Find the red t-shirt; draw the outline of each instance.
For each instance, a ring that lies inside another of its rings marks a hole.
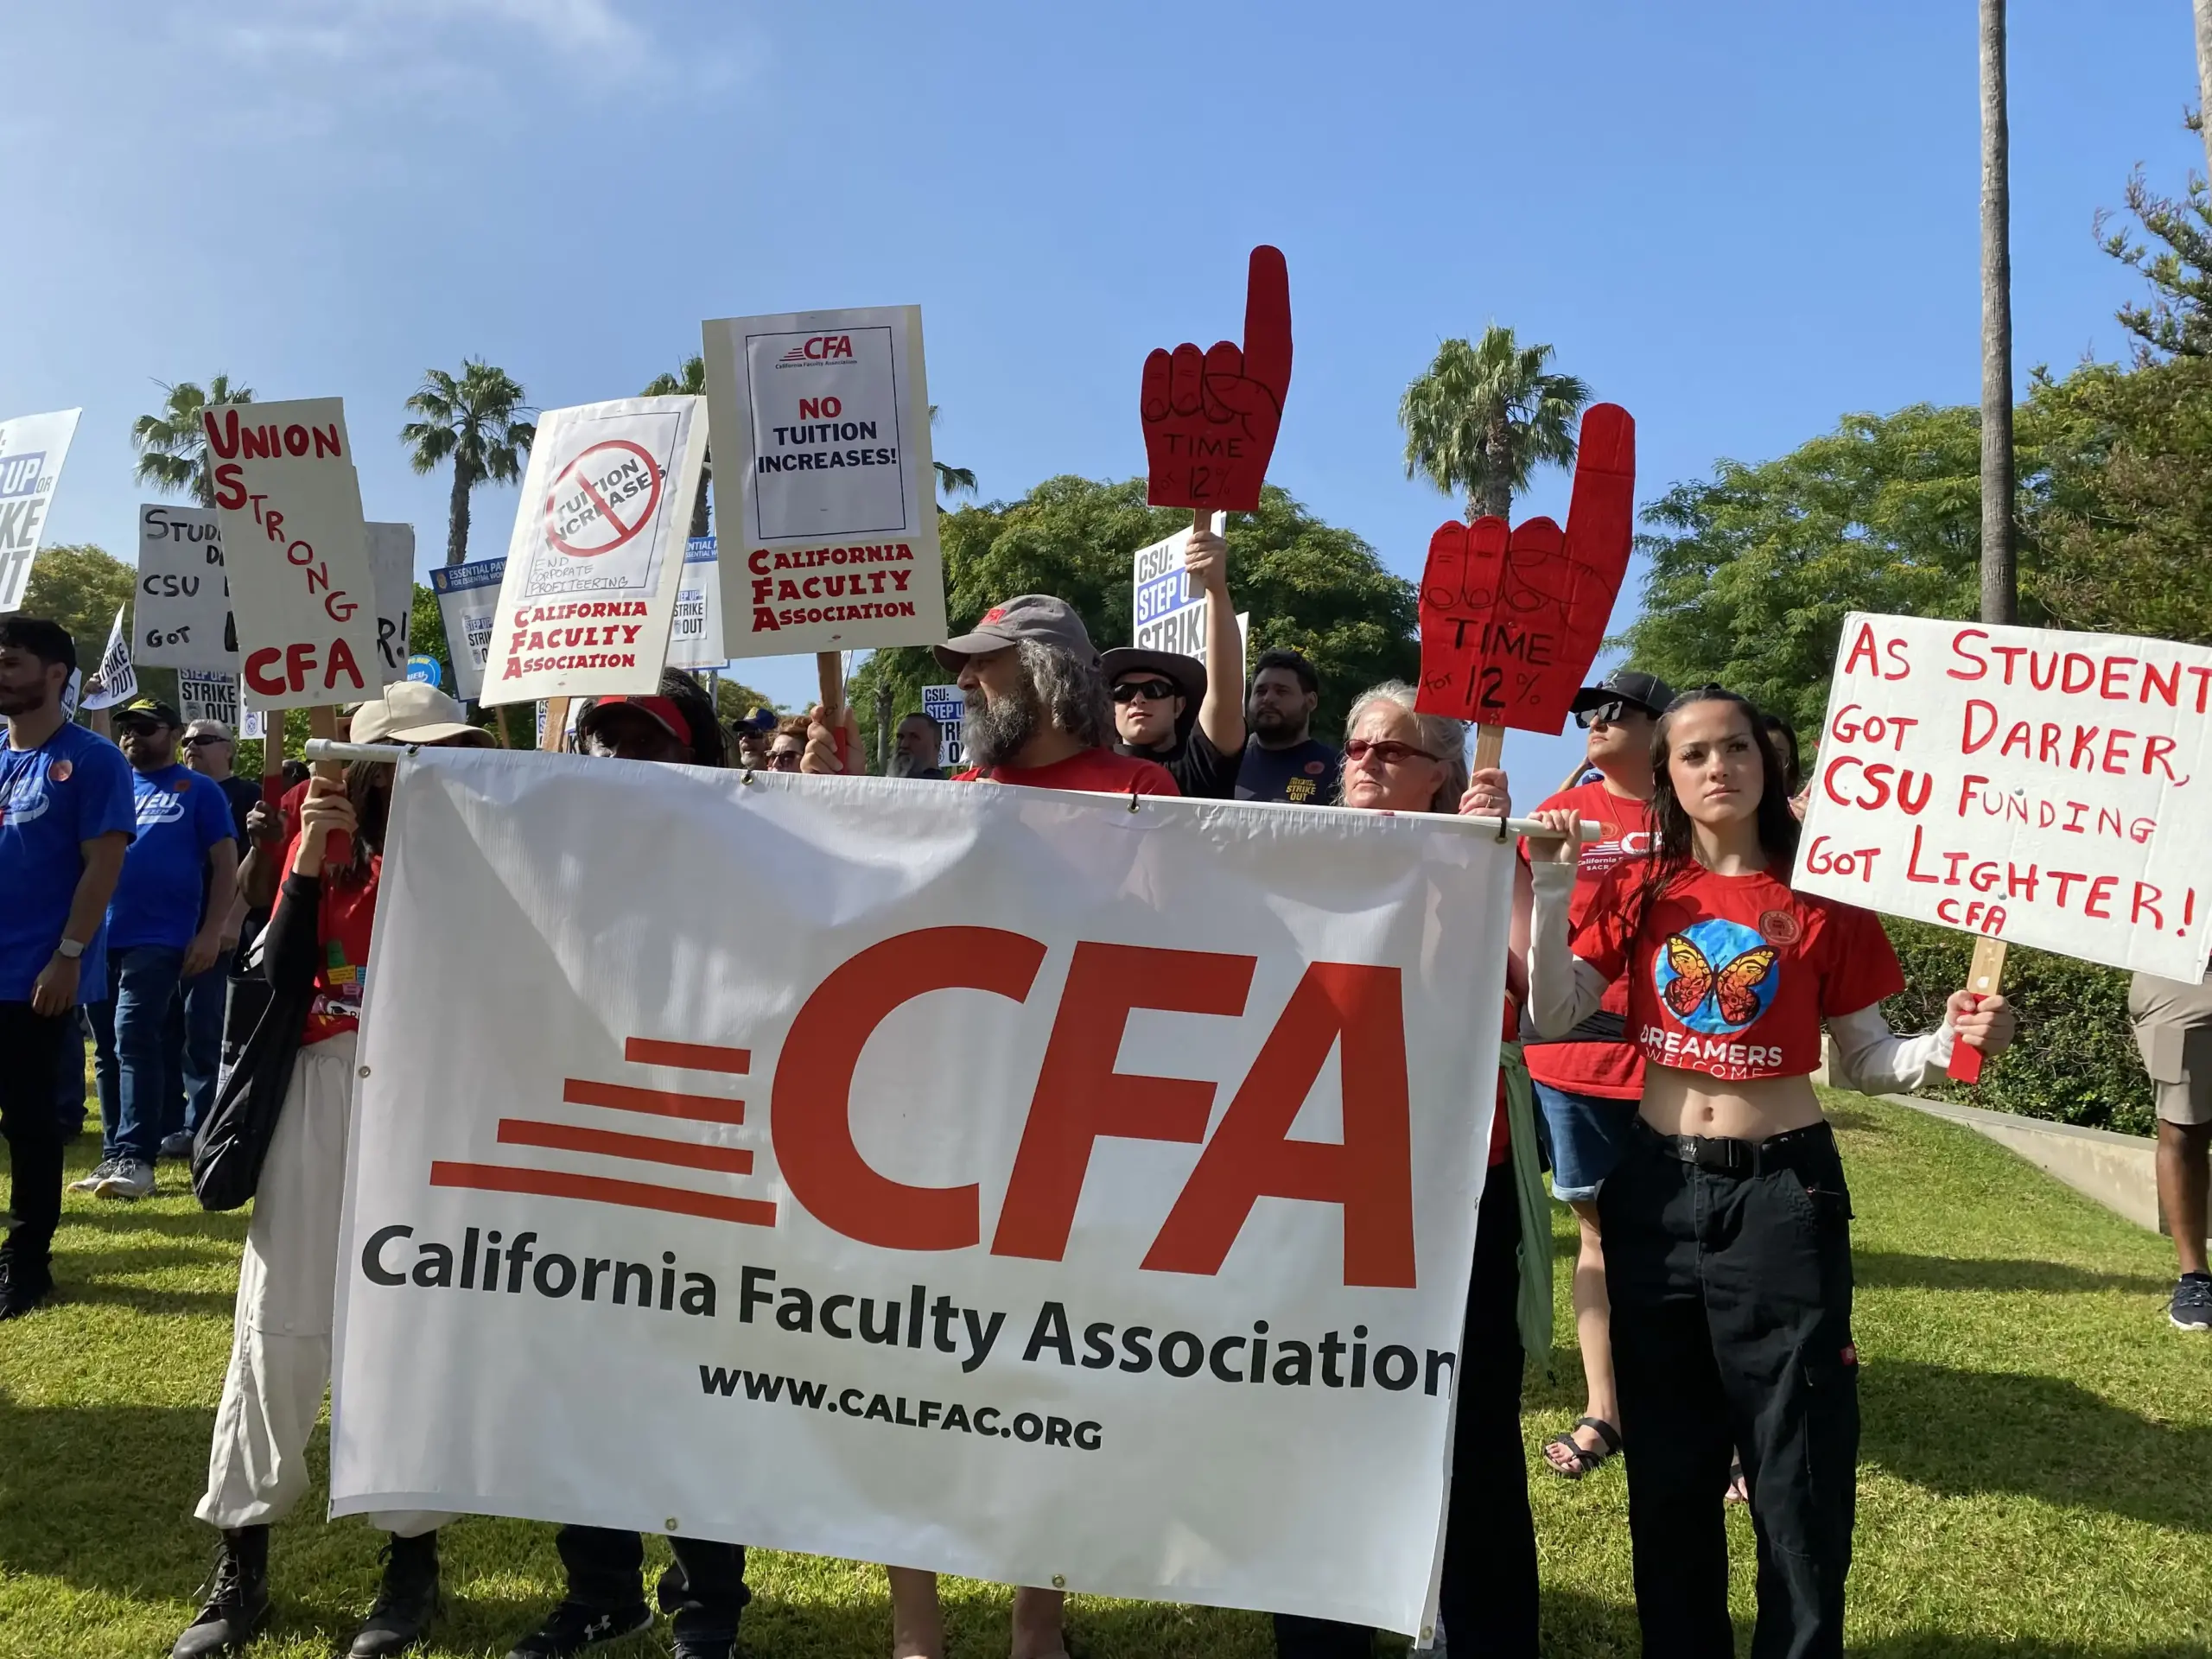
[[[310,1045],[340,1033],[356,1030],[365,981],[381,865],[381,856],[372,855],[365,879],[357,879],[350,870],[334,880],[327,874],[321,883],[317,936],[321,955],[305,1025],[303,1042]]]
[[[1541,803],[1539,810],[1571,808],[1604,826],[1603,838],[1581,849],[1569,909],[1570,930],[1580,930],[1590,916],[1592,899],[1604,879],[1624,864],[1637,880],[1653,848],[1656,828],[1649,803],[1614,794],[1600,780],[1563,790]],[[1643,1056],[1632,1040],[1530,1043],[1524,1051],[1531,1077],[1556,1090],[1611,1099],[1637,1099],[1643,1090]],[[1626,1018],[1629,1003],[1628,986],[1624,976],[1608,986],[1600,1011]],[[1520,856],[1528,858],[1525,842]]]
[[[1171,774],[1157,762],[1100,747],[1083,751],[1058,762],[1034,769],[1001,766],[988,772],[989,781],[1038,788],[1173,797],[1180,793]],[[955,774],[953,781],[975,781],[983,775],[978,769],[971,768]]]
[[[1631,863],[1605,878],[1594,893],[1588,918],[1574,936],[1573,952],[1613,980],[1628,976],[1628,1027],[1647,1061],[1733,1082],[1806,1075],[1821,1064],[1821,1020],[1870,1007],[1904,988],[1900,965],[1878,919],[1869,911],[1793,892],[1769,873],[1726,877],[1700,868],[1679,877],[1655,899],[1633,941],[1626,940],[1627,912],[1643,873]]]

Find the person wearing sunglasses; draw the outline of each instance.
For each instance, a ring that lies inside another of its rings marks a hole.
[[[1122,646],[1104,653],[1100,663],[1110,688],[1118,753],[1157,762],[1169,772],[1184,796],[1225,800],[1234,795],[1245,734],[1240,699],[1241,671],[1217,671],[1187,655]]]
[[[1549,1258],[1548,1218],[1526,1211],[1519,1196],[1524,1184],[1540,1191],[1532,1116],[1524,1137],[1510,1134],[1503,1073],[1481,1196],[1461,1348],[1463,1369],[1455,1386],[1451,1483],[1439,1597],[1444,1643],[1459,1653],[1534,1659],[1538,1650],[1538,1567],[1519,1415],[1525,1357],[1524,1316],[1548,1320],[1549,1287],[1539,1268]],[[1505,774],[1495,769],[1468,774],[1464,721],[1416,712],[1414,688],[1392,681],[1366,692],[1352,704],[1344,753],[1342,806],[1408,814],[1459,812],[1493,819],[1510,811]],[[1374,1633],[1364,1627],[1280,1612],[1274,1618],[1277,1659],[1370,1659]],[[1516,1010],[1511,991],[1500,1012],[1510,1038]]]
[[[769,744],[767,763],[770,769],[795,772],[801,770],[809,735],[809,721],[805,716],[791,716],[781,721]]]

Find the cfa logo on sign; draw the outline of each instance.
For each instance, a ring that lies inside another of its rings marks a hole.
[[[1141,1264],[1147,1270],[1217,1274],[1261,1198],[1298,1200],[1341,1210],[1345,1285],[1410,1287],[1416,1286],[1408,1071],[1399,973],[1396,968],[1325,962],[1307,963],[1217,1126],[1212,1122],[1216,1083],[1117,1071],[1127,1020],[1138,1009],[1243,1019],[1255,957],[1082,941],[1074,949],[988,1249],[995,1256],[1063,1260],[1096,1143],[1103,1137],[1179,1142],[1204,1147]],[[770,1137],[785,1191],[819,1223],[861,1244],[899,1250],[962,1250],[985,1242],[981,1183],[925,1187],[897,1181],[869,1165],[853,1135],[850,1096],[863,1047],[893,1010],[932,991],[976,990],[1026,1004],[1048,951],[1044,942],[1007,930],[945,925],[893,937],[865,949],[826,976],[792,1018],[770,1087]],[[559,1171],[433,1161],[430,1185],[543,1193],[774,1227],[776,1203]],[[744,1103],[733,1097],[568,1078],[564,1101],[723,1124],[744,1124]],[[632,1037],[626,1059],[741,1076],[749,1072],[750,1051]],[[499,1141],[638,1158],[628,1135],[506,1119]],[[1338,1143],[1293,1139],[1291,1126],[1332,1057],[1339,1065],[1343,1129]],[[658,1154],[658,1160],[750,1176],[750,1149],[687,1143]]]
[[[779,360],[782,364],[819,363],[839,359],[853,360],[855,354],[849,334],[811,336],[802,344],[789,348]]]

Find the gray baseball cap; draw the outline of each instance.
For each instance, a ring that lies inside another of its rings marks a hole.
[[[988,609],[969,632],[932,648],[934,656],[946,671],[957,674],[969,657],[995,652],[1028,640],[1064,647],[1088,664],[1096,664],[1098,657],[1080,615],[1064,601],[1050,595],[1026,594],[1011,599]]]

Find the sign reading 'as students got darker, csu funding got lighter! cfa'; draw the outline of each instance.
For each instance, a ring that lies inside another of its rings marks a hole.
[[[2205,972],[2212,884],[2212,650],[2164,640],[1854,613],[1845,623],[1793,885],[1825,896],[2101,963],[2194,982]]]
[[[717,448],[718,554],[723,587],[724,645],[734,658],[932,643],[945,638],[943,580],[919,308],[888,307],[712,321],[703,326],[706,373]]]

